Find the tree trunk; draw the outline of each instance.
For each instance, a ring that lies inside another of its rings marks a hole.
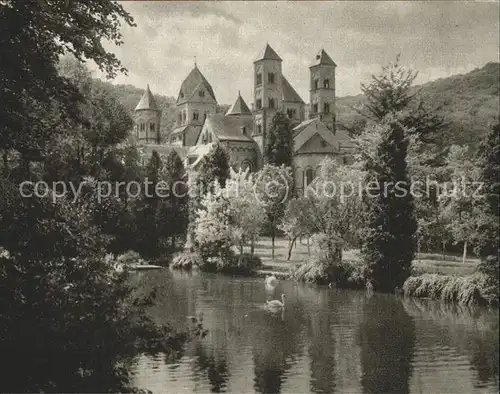
[[[445,261],[445,249],[446,241],[442,241],[442,260]]]
[[[467,241],[464,241],[463,252],[463,256],[462,260],[463,264],[465,264],[467,256],[467,245],[468,245]]]
[[[419,264],[421,261],[421,254],[420,256],[421,248],[421,242],[419,239],[417,242],[417,257]]]
[[[3,153],[3,157],[4,173],[7,178],[8,173],[9,173],[8,156],[7,150],[6,149]]]
[[[255,247],[255,240],[256,239],[252,238],[250,249],[250,253],[252,257],[254,255]]]
[[[293,247],[296,241],[297,237],[293,237],[295,238],[291,239],[289,246],[288,254],[287,259],[287,261],[289,261],[291,257]]]
[[[240,255],[244,254],[243,253],[243,244],[244,243],[240,242],[239,247]]]
[[[275,237],[274,230],[273,228],[271,237],[272,239],[272,258],[274,261],[275,255]]]
[[[308,256],[312,255],[311,254],[310,251],[310,247],[309,236],[307,239],[307,244]]]

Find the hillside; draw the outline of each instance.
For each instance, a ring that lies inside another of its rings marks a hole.
[[[456,75],[446,78],[440,79],[418,86],[414,88],[424,101],[426,108],[433,109],[444,118],[447,124],[444,131],[446,141],[450,144],[470,145],[476,147],[487,131],[489,124],[499,118],[500,65],[500,63],[488,63],[483,67],[462,75]],[[363,118],[353,108],[363,105],[364,95],[337,98],[337,121],[348,128],[352,127]]]
[[[446,135],[445,141],[451,144],[464,144],[476,146],[485,134],[489,124],[499,118],[500,63],[488,63],[484,67],[463,75],[456,75],[446,78],[440,79],[415,87],[419,95],[423,98],[426,108],[434,108],[446,121],[447,125],[444,131]],[[352,108],[362,105],[364,99],[363,95],[342,97],[337,99],[337,121],[350,129],[364,118]],[[140,99],[144,90],[130,85],[116,85],[98,80],[95,81],[114,94],[126,108],[132,112]],[[162,136],[164,140],[173,128],[175,123],[175,97],[155,95],[158,104],[162,112]],[[230,105],[220,105],[217,112],[226,112]]]

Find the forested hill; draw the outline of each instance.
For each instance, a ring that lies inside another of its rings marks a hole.
[[[422,96],[427,108],[438,108],[437,112],[443,116],[447,123],[445,130],[446,136],[445,140],[447,144],[465,144],[475,146],[481,141],[490,123],[499,117],[500,63],[488,63],[484,67],[474,70],[469,73],[436,80],[416,87]],[[337,98],[337,119],[340,124],[351,127],[361,120],[361,115],[352,108],[362,104],[364,99],[362,95]],[[117,97],[123,105],[132,112],[144,92],[143,88],[138,88],[131,85],[114,85],[108,82],[98,81],[103,86]],[[175,121],[175,98],[159,95],[155,95],[158,104],[162,112],[162,136],[166,137],[173,128]],[[229,105],[220,105],[219,111],[224,112],[228,109]]]
[[[436,80],[416,87],[424,101],[426,108],[437,109],[437,113],[444,117],[447,124],[444,131],[446,135],[444,141],[448,144],[470,145],[475,146],[482,140],[488,129],[488,125],[499,118],[500,65],[500,63],[488,63],[483,67],[462,75],[454,75],[450,77]],[[352,108],[363,105],[364,95],[337,98],[337,118],[340,123],[350,128],[361,120],[361,115]]]

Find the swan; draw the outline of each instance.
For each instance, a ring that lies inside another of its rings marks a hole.
[[[278,281],[275,275],[267,275],[265,279],[265,282],[266,286],[275,287],[277,286],[278,282]]]
[[[282,294],[281,297],[282,301],[276,300],[266,301],[266,306],[271,309],[279,310],[280,309],[284,309],[285,305],[285,294]]]

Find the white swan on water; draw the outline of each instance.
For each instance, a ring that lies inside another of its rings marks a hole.
[[[279,310],[284,309],[285,305],[285,294],[282,294],[281,297],[282,301],[276,300],[270,300],[272,301],[267,300],[266,303],[266,307],[272,310],[276,310],[275,311]]]
[[[278,281],[275,275],[267,275],[265,279],[265,282],[266,286],[271,287],[276,287],[278,283]]]

